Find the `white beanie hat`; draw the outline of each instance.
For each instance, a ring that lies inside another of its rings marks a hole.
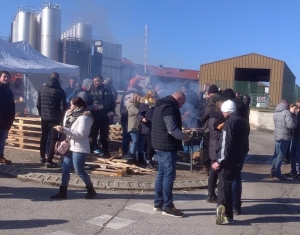
[[[231,113],[236,111],[236,106],[234,102],[230,100],[225,101],[222,105],[221,108],[222,113],[223,112],[226,112]]]

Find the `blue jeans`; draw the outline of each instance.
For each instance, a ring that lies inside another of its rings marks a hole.
[[[6,130],[0,130],[0,156],[4,154],[5,142],[8,136],[8,132],[10,131]]]
[[[136,132],[129,132],[131,137],[132,142],[130,146],[130,152],[131,154],[135,154],[136,149],[137,150],[139,154],[144,152],[145,136],[140,133]]]
[[[276,176],[280,176],[281,174],[281,167],[283,159],[288,149],[288,148],[290,141],[275,141],[275,150],[274,155],[272,160],[272,164],[271,173],[272,173]]]
[[[300,173],[300,137],[296,138],[294,137],[291,143],[290,153],[291,171],[292,174],[295,175],[298,173]],[[298,161],[298,171],[297,173],[296,165],[297,159]]]
[[[131,140],[130,133],[127,132],[127,124],[125,124],[121,123],[122,129],[122,148],[123,154],[128,154],[130,142]]]
[[[63,161],[62,170],[62,182],[61,186],[66,187],[67,189],[70,178],[70,174],[72,166],[74,166],[75,171],[78,176],[83,180],[86,185],[86,186],[90,186],[92,184],[91,180],[89,176],[84,169],[86,159],[88,155],[88,153],[69,152],[69,154],[68,155],[64,157]]]
[[[174,183],[176,176],[176,170],[177,152],[167,152],[163,151],[155,150],[156,152],[158,163],[158,169],[156,177],[155,188],[155,197],[154,204],[157,205],[162,205],[163,208],[171,207],[173,203],[173,194],[172,192]]]

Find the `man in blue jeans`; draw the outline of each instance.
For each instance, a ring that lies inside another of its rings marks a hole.
[[[176,169],[177,151],[182,149],[182,140],[189,140],[190,137],[182,131],[182,122],[181,115],[179,110],[185,102],[185,94],[179,91],[175,91],[171,96],[167,96],[161,99],[157,100],[155,109],[152,120],[152,126],[151,139],[152,145],[156,152],[158,163],[158,168],[155,185],[155,191],[154,210],[161,211],[163,215],[167,215],[175,217],[181,217],[185,214],[176,209],[173,203],[173,196],[172,192],[174,183],[176,176]]]
[[[15,108],[14,97],[13,92],[9,89],[10,76],[9,72],[5,71],[0,71],[0,163],[5,164],[9,164],[12,162],[11,161],[4,158],[4,154],[5,142],[8,136],[8,133],[13,123],[15,114]]]
[[[274,178],[274,177],[280,180],[284,180],[286,179],[281,173],[281,167],[283,158],[288,150],[289,144],[292,138],[292,130],[296,128],[297,124],[297,119],[295,115],[296,106],[290,107],[286,100],[282,99],[280,103],[277,106],[273,117],[275,129],[274,133],[275,145],[275,150],[274,155],[272,160],[271,177]]]

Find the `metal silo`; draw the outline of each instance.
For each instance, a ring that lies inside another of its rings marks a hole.
[[[14,22],[15,27],[13,27],[13,42],[20,41],[27,41],[31,46],[35,48],[36,46],[36,20],[35,16],[34,9],[27,8],[22,6],[19,6],[18,11],[16,14]]]
[[[92,39],[92,25],[88,23],[77,23],[76,26],[76,39],[82,41],[91,41]]]
[[[39,12],[36,16],[36,45],[35,49],[40,52],[41,50],[41,15]]]
[[[59,59],[59,47],[61,32],[61,4],[47,3],[42,5],[42,10],[41,33],[41,53],[51,59],[58,61]]]

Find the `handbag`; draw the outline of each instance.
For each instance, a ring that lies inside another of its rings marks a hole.
[[[65,141],[57,141],[55,145],[54,153],[57,155],[67,155],[70,149],[70,144],[68,140],[63,140]]]

